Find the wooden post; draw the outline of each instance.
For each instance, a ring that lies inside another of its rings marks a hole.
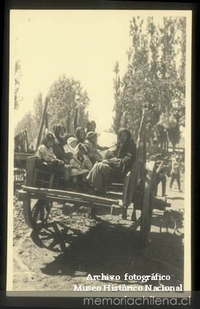
[[[45,123],[46,121],[47,123],[47,119],[46,117],[48,102],[48,98],[46,98],[45,103],[44,109],[41,121],[39,132],[37,141],[36,146],[36,152],[40,144],[42,137],[43,130]]]
[[[146,112],[144,109],[143,112],[139,130],[137,144],[136,154],[136,158],[132,166],[130,176],[126,198],[123,202],[123,203],[126,209],[131,203],[132,203],[134,191],[135,191],[138,175],[141,164],[143,165],[145,163],[144,160],[146,156],[144,152],[145,152],[144,136],[145,132],[146,123],[147,119]],[[141,175],[143,179],[142,180],[144,183],[143,167],[142,165],[142,175]]]

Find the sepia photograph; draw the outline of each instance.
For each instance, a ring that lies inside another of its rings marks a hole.
[[[10,10],[9,99],[9,121],[8,216],[7,292],[51,292],[55,297],[57,292],[63,292],[65,296],[103,295],[121,296],[165,293],[175,295],[191,291],[191,99],[192,11],[154,10],[27,10]]]

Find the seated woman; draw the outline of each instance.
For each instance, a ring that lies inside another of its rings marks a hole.
[[[91,131],[87,133],[85,142],[84,143],[87,149],[88,156],[93,164],[94,164],[98,161],[101,161],[102,159],[102,157],[100,153],[98,152],[97,147],[97,133]]]
[[[86,134],[89,132],[95,132],[96,134],[96,123],[93,119],[92,121],[88,122],[86,128]],[[106,150],[110,147],[104,147],[100,146],[97,142],[97,133],[96,136],[96,140],[95,142],[96,146],[95,146],[97,150],[102,151]]]
[[[38,148],[36,155],[38,157],[43,161],[47,163],[53,163],[54,165],[55,170],[60,174],[64,176],[61,177],[59,177],[58,182],[60,182],[61,178],[63,177],[64,181],[68,181],[70,176],[70,165],[65,163],[67,162],[57,158],[53,151],[53,147],[55,142],[55,139],[52,133],[48,132],[43,139],[42,143],[41,144]]]
[[[53,149],[53,151],[57,158],[63,161],[67,164],[68,164],[73,154],[70,152],[65,152],[64,148],[66,136],[65,132],[66,132],[65,128],[63,125],[59,124],[55,125],[54,124],[53,130],[55,138]]]
[[[54,144],[53,147],[53,151],[57,158],[63,161],[65,165],[65,175],[64,179],[67,180],[69,179],[70,173],[69,162],[73,154],[69,151],[66,152],[64,148],[66,136],[66,131],[64,126],[60,124],[56,124],[58,125],[54,125],[53,130],[55,138]]]
[[[40,146],[39,146],[37,151],[36,156],[42,160],[42,162],[58,164],[60,166],[64,166],[64,162],[63,161],[58,159],[53,152],[54,138],[53,134],[49,132],[49,133],[46,134],[43,139]]]
[[[72,179],[73,183],[80,186],[82,184],[84,187],[87,180],[86,181],[86,176],[91,168],[92,168],[92,164],[88,157],[87,156],[87,150],[84,144],[80,143],[76,146],[73,157],[71,159],[69,165],[70,163],[71,171],[70,176],[72,176]]]
[[[96,163],[88,174],[87,178],[90,183],[94,188],[98,194],[105,194],[107,187],[113,179],[118,179],[123,181],[125,176],[127,172],[131,167],[135,159],[136,151],[136,146],[134,142],[131,137],[131,132],[126,129],[120,129],[118,135],[118,141],[116,149],[113,153],[109,152],[109,158],[99,163]]]
[[[136,156],[136,145],[134,141],[131,136],[131,132],[125,128],[121,128],[118,132],[118,138],[116,150],[113,151],[115,157],[119,159],[119,167],[116,171],[116,175],[123,178],[126,174],[131,168],[132,165],[135,160]]]
[[[78,143],[83,143],[85,141],[85,137],[86,137],[85,131],[83,127],[79,127],[76,129],[75,136],[77,139]]]

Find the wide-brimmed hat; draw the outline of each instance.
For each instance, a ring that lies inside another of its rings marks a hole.
[[[97,133],[92,131],[89,131],[86,136],[86,139],[93,138],[91,137],[97,136]]]

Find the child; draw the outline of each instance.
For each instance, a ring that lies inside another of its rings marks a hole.
[[[72,182],[78,189],[79,185],[85,186],[86,181],[86,177],[89,171],[92,167],[92,164],[90,160],[87,155],[87,150],[84,144],[80,143],[75,147],[73,158],[71,159],[69,164],[71,168],[71,172],[70,175],[72,178]]]

